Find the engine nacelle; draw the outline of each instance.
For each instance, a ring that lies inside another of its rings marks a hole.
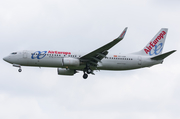
[[[57,68],[58,75],[73,75],[77,72],[75,70],[69,69],[65,69]]]
[[[80,60],[75,58],[63,58],[63,66],[79,66],[80,64]]]

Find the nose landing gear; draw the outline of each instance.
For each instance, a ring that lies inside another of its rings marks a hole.
[[[21,65],[15,64],[12,65],[15,67],[19,67],[18,72],[22,72]]]

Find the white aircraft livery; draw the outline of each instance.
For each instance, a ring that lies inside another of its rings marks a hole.
[[[43,50],[45,51],[31,51],[25,50],[11,53],[9,56],[3,58],[4,61],[11,63],[14,67],[19,67],[18,71],[20,72],[22,71],[21,66],[25,66],[46,67],[52,67],[57,68],[57,71],[58,75],[67,75],[71,76],[75,74],[79,71],[84,71],[83,78],[87,80],[88,74],[94,74],[94,70],[112,70],[116,71],[125,70],[129,70],[152,66],[158,64],[162,63],[165,58],[176,51],[177,50],[173,50],[169,52],[165,53],[162,54],[162,52],[168,30],[167,28],[162,28],[152,39],[141,51],[125,55],[109,55],[107,51],[111,48],[124,38],[124,37],[126,33],[127,29],[126,27],[119,37],[107,44],[91,52],[84,55],[76,53],[59,51]]]

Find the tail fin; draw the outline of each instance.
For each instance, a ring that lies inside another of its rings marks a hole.
[[[163,49],[166,37],[168,30],[167,28],[162,28],[152,39],[142,50],[134,54],[136,54],[148,56],[155,56],[161,54]]]

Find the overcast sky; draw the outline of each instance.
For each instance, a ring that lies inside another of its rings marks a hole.
[[[77,119],[145,119],[180,119],[180,114],[180,46],[180,0],[91,0],[89,1],[83,0],[6,0],[0,0],[0,64],[1,68],[0,89],[0,119]],[[125,27],[129,27],[124,39],[108,51],[112,54],[124,54],[138,51],[142,49],[161,28],[169,28],[163,52],[167,52],[171,50],[178,50],[166,59],[163,63],[152,67],[129,71],[101,71],[95,72],[96,76],[90,75],[86,81],[82,77],[83,73],[79,73],[72,77],[62,76],[57,75],[57,68],[22,67],[23,71],[20,74],[15,67],[1,59],[14,51],[25,50],[50,50],[83,52],[86,53],[96,49],[118,37]]]

